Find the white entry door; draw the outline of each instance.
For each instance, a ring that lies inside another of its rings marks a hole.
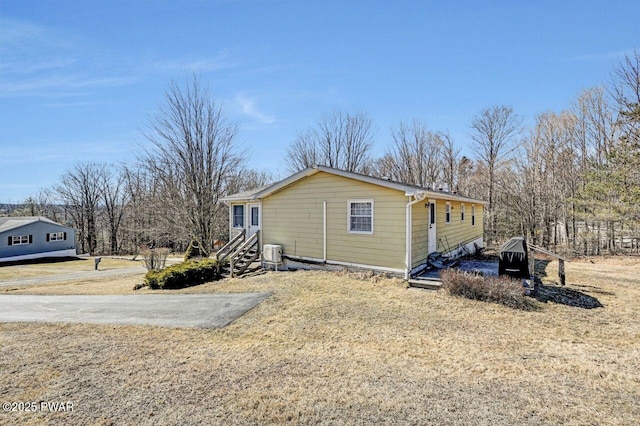
[[[248,204],[248,211],[249,215],[248,220],[248,233],[247,237],[252,235],[261,229],[261,223],[260,204]]]
[[[437,250],[436,231],[436,206],[435,201],[429,201],[429,218],[428,222],[429,226],[428,235],[428,253],[431,253]]]

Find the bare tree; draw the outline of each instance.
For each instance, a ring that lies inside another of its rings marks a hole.
[[[311,128],[299,135],[289,148],[287,154],[289,171],[295,172],[318,164],[353,172],[366,172],[370,164],[370,154],[373,144],[371,119],[363,113],[352,114],[339,112],[335,112],[331,114],[323,114],[318,121],[316,128]]]
[[[392,147],[377,164],[376,174],[382,177],[387,177],[407,184],[425,187],[430,187],[439,183],[442,177],[442,152],[444,145],[443,135],[430,131],[420,120],[414,120],[410,125],[401,122],[397,128],[392,128],[391,132],[394,143]]]
[[[215,103],[207,89],[203,88],[199,80],[194,77],[187,81],[183,89],[173,81],[165,95],[165,102],[160,111],[150,122],[147,130],[144,134],[150,144],[142,156],[141,163],[158,182],[165,194],[165,199],[173,208],[175,223],[184,225],[185,231],[198,243],[199,247],[207,253],[211,252],[213,243],[216,208],[219,198],[225,191],[228,179],[236,174],[242,157],[236,138],[238,127],[228,123],[221,108]]]
[[[163,196],[164,192],[159,183],[144,166],[124,166],[122,172],[127,202],[127,212],[122,225],[123,232],[126,236],[125,242],[132,253],[138,254],[141,248],[148,247],[152,245],[175,248],[179,250],[185,247],[189,239],[184,234],[184,227],[175,225],[175,215],[173,207]]]
[[[34,196],[30,196],[26,198],[21,207],[11,212],[11,216],[43,216],[55,221],[59,221],[62,220],[59,207],[55,205],[53,200],[54,196],[50,189],[40,189]]]
[[[443,161],[443,178],[450,191],[458,191],[460,190],[458,182],[459,180],[460,166],[460,148],[456,148],[454,141],[448,133],[441,133]]]
[[[578,126],[577,130],[579,143],[578,147],[581,157],[581,165],[583,170],[587,169],[590,163],[597,165],[603,165],[614,141],[615,127],[613,113],[610,103],[607,98],[604,87],[594,87],[583,91],[573,103],[572,112],[577,118],[578,122]]]
[[[496,179],[496,172],[509,157],[515,146],[515,138],[521,133],[523,119],[515,113],[511,107],[503,106],[494,106],[483,110],[473,118],[471,125],[472,130],[471,137],[475,145],[475,150],[480,161],[484,162],[487,168],[487,189],[488,203],[485,217],[486,231],[489,242],[493,242],[496,229],[495,207],[494,198]]]
[[[126,210],[129,195],[126,190],[125,185],[125,177],[123,173],[112,166],[107,166],[102,176],[101,189],[101,194],[104,210],[104,214],[107,224],[110,248],[110,254],[116,254],[119,250],[119,234]]]
[[[79,237],[82,253],[96,254],[97,247],[97,228],[100,202],[102,195],[102,185],[106,171],[106,165],[96,163],[80,163],[61,177],[60,184],[56,186],[55,190],[69,215],[72,219],[73,225],[79,232]]]
[[[610,92],[617,105],[617,109],[620,116],[619,121],[625,128],[626,137],[633,140],[635,144],[640,144],[640,50],[635,50],[632,54],[626,55],[624,60],[616,68],[614,72],[614,79],[610,87]]]
[[[305,133],[299,134],[295,140],[289,145],[287,152],[287,157],[288,169],[293,173],[322,163],[321,156],[317,150],[318,140],[318,132],[314,129],[308,129]]]
[[[624,216],[636,222],[640,222],[640,51],[636,50],[631,54],[625,56],[625,60],[619,64],[615,70],[615,78],[610,90],[615,103],[618,115],[617,120],[620,132],[610,159],[618,168],[614,173],[617,189],[623,204]]]
[[[466,156],[462,156],[457,163],[457,177],[456,190],[462,195],[474,198],[479,198],[480,196],[474,183],[474,176],[476,173],[476,166],[474,161]]]

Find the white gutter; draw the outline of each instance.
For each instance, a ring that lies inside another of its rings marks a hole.
[[[410,279],[410,272],[412,268],[412,206],[417,203],[422,201],[426,198],[426,194],[416,194],[416,199],[413,201],[411,201],[412,196],[409,196],[409,201],[406,205],[406,246],[405,250],[406,254],[406,259],[405,280]]]

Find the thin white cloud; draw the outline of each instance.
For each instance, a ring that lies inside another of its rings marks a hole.
[[[81,158],[90,161],[108,161],[118,158],[122,153],[130,151],[131,141],[135,138],[130,133],[106,138],[97,137],[93,138],[87,137],[61,142],[57,139],[42,139],[30,142],[26,145],[7,143],[3,147],[3,154],[0,158],[0,164],[49,164],[53,163],[62,164],[69,162],[69,152],[73,153],[74,158]],[[33,150],[29,147],[38,147]],[[29,155],[24,154],[29,151]]]
[[[275,117],[267,115],[262,112],[257,108],[255,99],[250,98],[243,94],[237,94],[235,97],[235,103],[243,113],[251,117],[256,119],[265,124],[270,124],[275,122]]]
[[[130,84],[135,80],[131,77],[106,77],[90,78],[80,75],[48,75],[50,76],[36,77],[24,80],[0,81],[0,97],[42,95],[49,91],[60,91],[93,88],[117,87]]]
[[[6,60],[0,63],[0,73],[5,73],[7,74],[12,73],[17,74],[19,73],[23,75],[42,71],[51,70],[69,67],[77,61],[77,60],[70,58],[55,58],[48,60],[44,60],[33,62],[22,60]]]
[[[42,38],[46,31],[40,26],[30,23],[14,20],[4,18],[0,18],[0,46],[7,46],[23,42],[26,40],[30,40]]]
[[[229,49],[224,49],[212,57],[198,58],[186,58],[166,60],[149,60],[147,66],[149,67],[163,70],[195,72],[200,73],[213,72],[226,69],[236,68],[245,64],[245,60],[242,59],[240,52],[233,51]]]
[[[99,54],[86,48],[44,27],[24,21],[0,18],[0,52],[2,59],[0,63],[0,98],[31,96],[50,97],[82,96],[97,89],[123,86],[134,82],[132,77],[123,77],[121,72],[105,70],[96,58]]]
[[[632,54],[634,50],[632,49],[628,49],[624,50],[620,50],[607,52],[601,52],[582,55],[576,56],[569,58],[569,61],[576,62],[599,61],[609,61],[622,58],[626,55]]]

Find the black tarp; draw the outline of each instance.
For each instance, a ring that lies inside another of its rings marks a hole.
[[[530,276],[528,261],[528,252],[526,240],[522,237],[514,237],[507,241],[501,248],[499,259],[499,275],[507,275],[516,278],[529,278]]]

